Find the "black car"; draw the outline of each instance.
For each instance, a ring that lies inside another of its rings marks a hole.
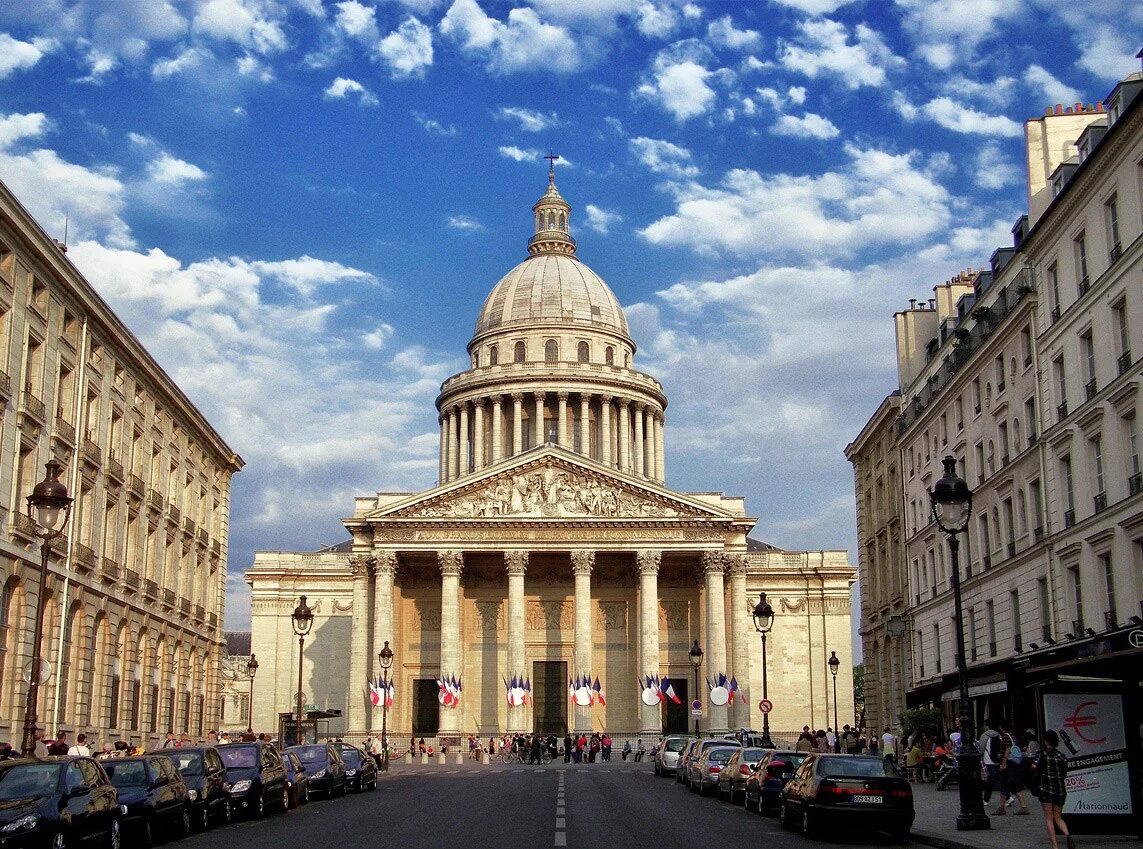
[[[915,815],[911,786],[879,757],[815,753],[808,756],[782,791],[779,803],[779,822],[784,827],[798,827],[805,836],[813,836],[825,826],[848,825],[886,831],[899,840],[908,837]]]
[[[716,791],[717,798],[725,799],[736,805],[745,795],[745,787],[747,779],[753,772],[760,759],[765,755],[767,750],[757,747],[749,747],[737,750],[730,757],[719,774]]]
[[[279,753],[270,745],[262,742],[241,742],[218,746],[217,750],[225,765],[232,805],[235,810],[256,818],[264,817],[269,808],[276,807],[285,812],[289,807],[289,791],[286,780],[286,772]]]
[[[754,810],[763,816],[775,812],[781,791],[807,756],[807,753],[781,750],[771,750],[759,762],[756,768],[747,779],[744,806],[746,810]]]
[[[346,787],[345,764],[334,744],[313,744],[289,747],[284,751],[296,754],[307,773],[309,794],[313,796],[319,794],[331,799],[334,795],[345,795]]]
[[[156,834],[163,833],[185,836],[191,832],[191,808],[188,790],[179,773],[169,759],[158,755],[108,759],[103,762],[104,769],[119,794],[119,802],[125,809],[123,827],[125,838],[144,846],[151,846]]]
[[[90,758],[65,757],[36,760],[20,759],[0,762],[0,848],[7,849],[47,846],[58,849],[76,844],[94,842],[108,849],[120,849],[121,810],[117,792],[100,765]]]
[[[375,761],[361,749],[345,743],[338,743],[334,744],[345,765],[345,777],[347,786],[357,792],[376,789],[377,785],[377,773]]]
[[[287,774],[287,784],[290,800],[290,807],[294,808],[309,803],[309,779],[304,766],[296,753],[288,750],[281,753],[281,757]]]
[[[221,757],[214,746],[201,746],[161,749],[150,754],[168,757],[181,775],[187,787],[192,809],[192,818],[195,828],[201,831],[209,829],[212,824],[228,824],[232,815],[230,794],[227,788],[227,773]]]

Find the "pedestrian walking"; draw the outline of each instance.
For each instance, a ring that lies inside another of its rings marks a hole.
[[[77,756],[90,757],[91,753],[90,749],[86,744],[86,734],[81,733],[77,735],[76,744],[68,749],[67,754],[71,756]]]
[[[605,732],[601,740],[602,761],[610,763],[613,743],[612,738]]]
[[[566,733],[564,737],[564,763],[571,763],[572,757],[573,741],[571,735]]]
[[[1003,751],[998,766],[998,772],[1001,784],[1001,803],[993,815],[1004,815],[1010,798],[1014,798],[1019,806],[1016,815],[1028,815],[1029,811],[1023,797],[1024,784],[1023,779],[1023,753],[1017,740],[1010,732],[1006,724],[1001,722],[1001,736]]]
[[[1039,787],[1039,797],[1045,816],[1045,821],[1050,849],[1058,849],[1057,833],[1064,835],[1068,849],[1075,849],[1075,843],[1063,818],[1062,809],[1066,799],[1066,779],[1068,772],[1068,764],[1066,758],[1058,752],[1059,737],[1056,731],[1049,729],[1044,732],[1042,748],[1037,761],[1036,771]]]
[[[384,749],[380,734],[378,734],[370,741],[369,748],[369,753],[372,757],[378,770],[380,770],[382,765],[381,762]]]
[[[984,789],[983,800],[986,804],[990,803],[993,790],[1000,790],[1000,779],[999,764],[1002,758],[1004,749],[1003,742],[997,729],[997,720],[989,719],[987,723],[987,728],[977,742],[977,748],[982,758],[982,775],[986,782]]]
[[[890,730],[889,726],[885,726],[884,731],[881,737],[881,754],[886,763],[891,766],[895,766],[896,760],[896,751],[897,739]]]
[[[165,739],[160,748],[164,749],[177,747],[177,738],[173,731],[168,731],[166,734]]]

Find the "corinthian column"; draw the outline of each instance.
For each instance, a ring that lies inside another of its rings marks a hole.
[[[591,591],[591,581],[590,577],[595,557],[594,551],[573,551],[571,556],[574,579],[574,676],[592,674]],[[575,709],[574,724],[575,731],[589,733],[592,729],[590,707],[583,707],[576,705]]]
[[[545,396],[544,392],[535,392],[535,414],[533,447],[537,447],[543,444],[545,440],[544,404]]]
[[[528,562],[528,551],[510,551],[505,553],[505,561],[508,578],[508,626],[507,677],[525,674],[525,611],[524,592],[525,574]],[[523,707],[515,708],[509,707],[508,711],[507,728],[509,732],[525,730],[526,712]]]
[[[624,472],[631,472],[630,447],[630,403],[620,398],[618,406],[619,425],[618,429],[619,469]]]
[[[446,480],[450,481],[456,478],[457,456],[457,424],[455,408],[450,408],[446,414],[446,428],[447,432],[446,439]]]
[[[656,419],[656,456],[657,476],[660,481],[665,482],[665,438],[664,440],[665,413],[661,412]]]
[[[731,554],[729,558],[729,574],[731,601],[731,629],[733,660],[731,671],[743,692],[744,698],[753,695],[744,691],[751,680],[750,653],[747,640],[755,635],[752,622],[748,621],[748,605],[746,593],[746,556],[742,554]],[[729,714],[735,728],[750,728],[750,702],[739,698]]]
[[[642,404],[636,404],[634,410],[634,440],[633,444],[634,454],[633,470],[635,475],[640,476],[645,475],[644,454],[645,447],[644,434],[644,408]]]
[[[558,442],[561,447],[567,448],[569,444],[568,411],[567,403],[568,397],[568,393],[562,391],[557,393],[558,407]]]
[[[726,566],[726,555],[722,552],[707,551],[702,553],[702,566],[705,578],[706,623],[707,627],[707,674],[713,683],[718,673],[727,671],[725,624],[724,574]],[[717,706],[710,704],[710,731],[715,734],[726,732],[728,728],[728,717],[727,706]]]
[[[599,430],[600,440],[600,462],[606,466],[613,466],[612,443],[611,398],[603,395],[600,399],[600,426]]]
[[[495,464],[499,462],[502,457],[503,439],[503,425],[502,398],[499,394],[492,398],[492,431],[491,462]]]
[[[350,557],[350,570],[352,581],[352,601],[349,672],[350,672],[348,729],[354,733],[365,733],[368,729],[364,692],[369,668],[368,660],[369,632],[370,627],[369,604],[368,567],[372,558],[360,555]]]
[[[474,472],[482,469],[485,464],[485,447],[486,443],[485,432],[485,401],[481,399],[474,402],[473,443],[473,453],[474,457],[473,464]]]
[[[523,437],[523,411],[522,409],[523,397],[522,393],[513,393],[511,396],[513,403],[513,422],[512,445],[512,457],[522,453]]]
[[[447,446],[446,421],[443,415],[439,415],[438,419],[440,435],[439,438],[439,461],[438,484],[442,484],[446,481],[447,469]]]
[[[460,405],[459,425],[458,466],[458,476],[465,476],[470,472],[471,450],[471,444],[469,430],[469,405],[467,401]]]
[[[463,552],[455,550],[438,551],[438,562],[442,578],[440,651],[440,672],[442,676],[454,676],[460,679],[463,671],[461,659],[460,582],[463,566]],[[438,735],[455,735],[461,728],[460,713],[464,708],[463,696],[461,706],[457,708],[440,706]]]
[[[372,667],[385,641],[389,641],[391,646],[396,646],[396,636],[393,630],[393,582],[397,567],[397,556],[394,550],[379,550],[374,553],[372,568],[374,585],[374,598],[372,644],[373,652],[369,665]],[[373,707],[372,726],[378,733],[381,728],[382,710],[381,706]],[[380,676],[381,672],[380,667],[374,667],[374,677]]]
[[[655,423],[655,410],[649,405],[644,409],[645,423],[644,427],[645,459],[644,464],[645,476],[651,479],[656,479]]]
[[[590,397],[586,394],[580,394],[580,421],[579,421],[580,433],[581,453],[586,457],[591,457],[589,409]]]
[[[639,607],[640,611],[640,667],[637,676],[641,681],[645,675],[653,675],[659,672],[660,653],[657,580],[661,559],[661,552],[656,550],[641,550],[636,556],[640,581]],[[646,733],[659,733],[662,728],[659,704],[648,706],[641,703],[641,732]]]

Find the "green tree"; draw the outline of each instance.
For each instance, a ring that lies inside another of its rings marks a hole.
[[[930,737],[940,734],[942,723],[942,712],[938,709],[929,709],[919,708],[906,710],[900,712],[900,722],[904,735],[908,736],[915,730],[919,730],[921,734]]]
[[[865,728],[865,706],[864,683],[864,664],[858,664],[853,667],[853,687],[855,720],[858,728]]]

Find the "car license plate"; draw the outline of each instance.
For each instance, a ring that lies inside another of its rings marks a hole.
[[[852,798],[855,803],[881,803],[883,797],[874,795],[854,795]]]

